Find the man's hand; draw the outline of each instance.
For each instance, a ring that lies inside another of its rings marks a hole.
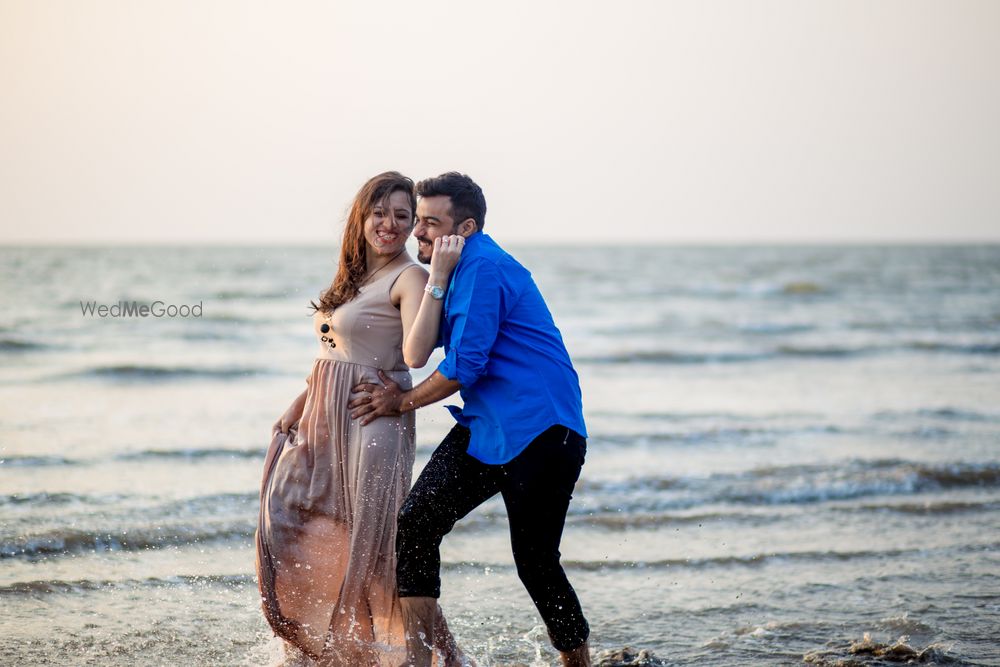
[[[384,386],[380,386],[370,383],[362,383],[355,386],[352,390],[352,394],[361,394],[361,396],[349,402],[347,407],[352,410],[351,418],[355,419],[364,416],[361,422],[362,426],[369,424],[380,416],[400,416],[403,391],[399,384],[390,379],[383,371],[379,370],[378,375]]]

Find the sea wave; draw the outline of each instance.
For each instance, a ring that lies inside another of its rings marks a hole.
[[[932,417],[942,419],[960,421],[995,421],[1000,422],[1000,415],[993,415],[972,411],[945,407],[947,408],[927,408],[918,410],[916,414],[920,416]]]
[[[257,318],[231,313],[221,313],[207,312],[198,319],[203,322],[221,322],[227,324],[251,324],[263,321]]]
[[[909,341],[900,343],[870,344],[851,347],[832,345],[783,344],[763,349],[716,351],[658,350],[633,350],[602,354],[585,354],[574,357],[575,363],[597,365],[620,364],[672,364],[676,365],[693,364],[726,364],[763,362],[785,359],[846,359],[904,352],[945,353],[975,356],[991,356],[1000,354],[1000,343],[989,342],[963,343]]]
[[[1000,423],[1000,414],[994,413],[987,413],[948,406],[939,407],[925,407],[912,410],[901,411],[895,410],[882,410],[872,414],[872,418],[878,420],[910,420],[915,418],[930,419],[953,422],[975,422]]]
[[[675,568],[700,569],[714,567],[730,567],[734,566],[751,567],[760,566],[777,561],[782,562],[829,562],[879,558],[893,558],[906,554],[909,550],[897,549],[882,550],[834,551],[812,551],[757,553],[740,556],[727,556],[649,560],[620,560],[610,559],[598,561],[583,561],[565,560],[561,562],[566,568],[587,571],[620,571]]]
[[[225,512],[237,517],[243,517],[256,516],[259,499],[259,493],[255,492],[220,493],[203,495],[173,500],[157,507],[155,511],[161,516],[172,517],[190,516],[194,517],[213,516],[220,516]]]
[[[816,280],[804,279],[800,280],[788,280],[725,282],[711,282],[687,284],[660,285],[649,292],[649,296],[661,298],[666,297],[681,297],[717,300],[764,299],[785,299],[789,298],[832,297],[838,292],[833,286]],[[633,295],[640,292],[633,290]]]
[[[7,467],[29,467],[78,465],[82,461],[59,456],[18,455],[5,455],[0,460],[0,469]]]
[[[37,580],[11,583],[0,587],[0,595],[39,595],[76,593],[106,590],[111,590],[217,585],[232,587],[254,585],[257,579],[251,574],[231,574],[229,575],[182,575],[167,577],[151,577],[143,579],[103,580],[86,579],[76,580]]]
[[[262,459],[265,452],[265,445],[258,447],[235,448],[221,447],[204,447],[169,449],[151,449],[120,453],[104,458],[69,458],[60,456],[12,455],[0,458],[0,469],[7,467],[83,466],[96,464],[106,461],[115,461],[125,463],[153,461],[198,461],[217,458],[226,459]]]
[[[995,355],[1000,354],[1000,343],[987,342],[962,344],[937,341],[922,341],[918,340],[909,342],[904,345],[905,348],[917,351],[940,352],[959,354],[976,355]]]
[[[745,426],[691,429],[630,433],[594,433],[589,440],[589,447],[607,445],[645,445],[662,443],[696,445],[724,442],[749,443],[757,443],[773,441],[794,436],[825,434],[840,434],[847,431],[843,428],[830,424],[815,424],[792,428],[763,427]]]
[[[944,554],[993,551],[1000,547],[1000,543],[995,542],[936,549],[906,548],[844,550],[811,550],[749,553],[741,555],[726,555],[690,558],[669,558],[650,560],[629,560],[606,558],[595,560],[564,559],[561,564],[569,571],[619,573],[672,569],[685,570],[698,570],[722,568],[756,568],[775,564],[798,563],[811,564],[873,560],[884,561],[897,558],[924,556],[934,553]],[[248,574],[221,574],[217,575],[185,575],[118,580],[96,579],[64,580],[35,580],[11,583],[0,587],[0,594],[31,595],[59,593],[63,594],[114,589],[135,589],[133,588],[219,585],[233,587],[250,586],[256,583],[255,576]],[[516,568],[513,563],[472,560],[454,561],[444,560],[441,564],[442,570],[449,572],[512,572]]]
[[[808,412],[785,412],[779,411],[761,414],[728,412],[686,412],[662,411],[631,413],[624,413],[617,411],[595,409],[587,412],[590,416],[608,418],[623,418],[629,420],[657,421],[662,420],[674,422],[700,420],[715,422],[722,421],[757,422],[768,422],[776,420],[799,419],[815,419],[823,417],[822,413]]]
[[[114,459],[120,461],[180,460],[199,460],[211,458],[223,458],[250,459],[263,458],[265,451],[263,446],[259,447],[241,448],[194,448],[172,449],[154,449],[125,453],[116,455]]]
[[[1000,486],[1000,463],[923,463],[893,460],[852,460],[834,464],[764,466],[742,472],[696,476],[649,475],[620,480],[582,478],[577,485],[567,521],[571,525],[607,530],[654,529],[667,525],[724,521],[747,525],[781,522],[793,506],[833,502],[825,510],[840,512],[877,512],[943,516],[994,511],[1000,504],[995,492]],[[102,512],[101,526],[89,527],[84,516],[66,516],[74,525],[25,534],[25,523],[0,536],[0,558],[38,559],[70,554],[110,551],[134,551],[229,541],[249,542],[255,528],[258,492],[249,491],[164,499],[153,496],[96,496],[61,493],[10,494],[0,497],[0,506],[50,507],[120,505],[114,512]],[[506,515],[499,501],[492,501],[457,527],[462,532],[494,529],[504,523]],[[970,498],[931,498],[922,502],[919,494],[972,490],[977,495]],[[979,490],[990,492],[988,497],[979,496]],[[865,502],[837,503],[868,498]],[[914,498],[896,501],[893,496]]]
[[[990,500],[988,501],[937,501],[894,503],[875,503],[846,508],[837,508],[845,511],[854,512],[896,513],[916,515],[948,515],[981,512],[990,512],[1000,509],[1000,500]]]
[[[983,543],[936,549],[910,548],[845,550],[813,550],[751,553],[743,555],[733,555],[692,558],[671,558],[651,560],[623,560],[611,558],[596,560],[581,560],[565,559],[560,562],[566,569],[591,572],[622,572],[665,569],[695,569],[745,567],[757,567],[777,563],[821,563],[844,562],[877,559],[882,560],[940,553],[971,552],[975,553],[1000,547],[999,543]],[[443,569],[455,571],[466,571],[470,570],[509,571],[515,568],[514,564],[479,561],[442,562]]]
[[[577,487],[577,500],[570,508],[571,513],[583,514],[595,512],[653,512],[716,504],[755,506],[816,503],[876,496],[912,495],[925,492],[973,488],[995,488],[1000,486],[1000,463],[968,463],[930,464],[896,460],[854,460],[835,465],[802,465],[762,467],[739,473],[716,474],[705,477],[679,477],[652,475],[620,480],[581,479]]]
[[[764,322],[733,322],[713,319],[697,323],[697,330],[704,331],[732,332],[738,334],[764,338],[771,336],[806,333],[817,329],[816,324]],[[588,327],[593,334],[620,339],[627,336],[661,334],[665,331],[678,331],[678,322],[667,318],[657,321],[632,324],[626,322],[616,321],[595,324],[587,320]]]
[[[126,523],[137,520],[140,516],[148,524],[160,522],[175,523],[177,519],[187,517],[205,518],[246,517],[256,514],[259,498],[257,492],[216,493],[183,498],[160,498],[154,495],[127,493],[94,494],[63,492],[37,492],[33,493],[17,493],[0,495],[0,506],[31,508],[77,505],[85,509],[100,506],[105,520],[112,521],[116,520],[113,512],[119,511],[123,513],[119,520]],[[114,505],[120,505],[117,509],[107,509]],[[103,534],[109,532],[105,530],[97,532]]]
[[[17,353],[48,348],[51,346],[34,341],[28,341],[18,338],[6,338],[0,338],[0,353]]]
[[[690,512],[701,505],[694,502],[677,502],[678,509],[646,511],[641,509],[642,499],[630,506],[608,506],[596,509],[584,499],[582,508],[571,506],[566,525],[610,531],[653,530],[663,527],[689,525],[709,525],[724,522],[745,528],[779,524],[788,520],[788,511],[777,509],[788,505],[770,504],[751,509],[735,509],[730,506],[711,511]],[[928,501],[921,502],[895,502],[833,505],[824,510],[844,514],[875,513],[927,516],[943,516],[997,511],[1000,507],[1000,500],[972,501]],[[471,533],[507,525],[507,512],[501,507],[482,508],[455,525],[454,532]]]
[[[717,363],[739,363],[768,360],[775,357],[773,353],[761,352],[687,352],[663,350],[659,351],[647,351],[622,352],[603,355],[582,355],[574,357],[574,362],[580,364],[602,365],[607,364],[694,364]]]
[[[567,519],[567,525],[576,525],[586,527],[593,527],[615,531],[658,528],[665,526],[670,526],[694,524],[701,525],[721,521],[735,522],[744,527],[778,523],[785,521],[787,517],[774,513],[720,512],[712,512],[693,514],[683,514],[672,512],[662,512],[652,513],[636,512],[634,513],[610,513],[579,515],[570,515]]]
[[[759,322],[755,323],[737,324],[736,328],[740,333],[747,334],[764,336],[775,335],[783,335],[795,333],[802,333],[812,331],[817,328],[815,324],[795,323],[781,323]]]
[[[245,289],[219,289],[210,295],[212,299],[220,301],[264,300],[279,299],[287,299],[295,291],[292,289],[263,289],[258,291]]]
[[[44,507],[56,505],[71,505],[75,504],[86,505],[103,505],[118,502],[131,496],[120,494],[108,494],[104,495],[80,494],[65,492],[36,492],[38,493],[14,494],[8,494],[0,495],[0,506],[35,506]]]
[[[271,370],[259,367],[226,367],[216,368],[198,367],[158,366],[138,364],[116,364],[118,365],[97,366],[69,373],[53,376],[47,379],[54,380],[77,379],[106,379],[124,381],[143,380],[237,379],[250,376],[272,374]]]
[[[137,528],[113,532],[100,530],[94,531],[63,528],[30,535],[20,536],[0,541],[0,559],[18,558],[33,561],[53,556],[61,556],[100,552],[124,551],[129,552],[238,540],[245,541],[252,539],[257,523],[253,521],[242,521],[215,526],[181,525]]]
[[[678,412],[666,411],[631,413],[603,410],[590,410],[587,415],[603,418],[623,419],[629,421],[661,421],[670,423],[678,422],[701,421],[711,423],[761,423],[766,424],[775,422],[802,421],[807,422],[803,429],[843,431],[841,426],[814,422],[823,418],[823,413],[799,412],[774,412],[759,414],[728,412]],[[907,410],[879,410],[869,414],[868,417],[877,421],[906,421],[918,418],[929,418],[947,421],[957,421],[1000,423],[1000,413],[990,413],[949,406],[928,406]]]

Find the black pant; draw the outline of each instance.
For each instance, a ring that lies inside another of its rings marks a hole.
[[[559,546],[568,506],[585,457],[586,439],[564,426],[553,426],[532,441],[525,450],[508,463],[496,465],[482,463],[467,453],[470,437],[469,429],[457,424],[435,451],[409,494],[398,515],[397,554],[397,586],[400,597],[440,597],[440,543],[456,522],[497,493],[501,493],[508,512],[513,554],[518,574],[545,623],[552,643],[557,650],[566,651],[579,647],[588,637],[589,629],[578,599],[560,564]]]

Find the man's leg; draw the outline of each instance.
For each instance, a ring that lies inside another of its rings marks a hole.
[[[524,451],[503,467],[505,473],[501,490],[508,512],[513,553],[518,574],[544,621],[554,647],[562,653],[564,665],[590,665],[587,640],[589,628],[578,599],[561,566],[559,547],[566,515],[574,486],[580,474],[586,451],[586,441],[582,436],[563,426],[554,426],[534,440]]]
[[[400,601],[405,630],[407,657],[404,667],[422,667],[431,665],[434,642],[434,627],[436,620],[438,604],[434,597],[401,597]]]
[[[408,665],[430,666],[434,624],[440,590],[440,543],[456,522],[499,491],[499,466],[487,466],[467,454],[470,435],[468,428],[456,425],[436,450],[404,502],[398,516],[396,549],[397,561],[397,585],[407,632]]]

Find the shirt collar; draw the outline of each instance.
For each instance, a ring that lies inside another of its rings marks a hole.
[[[479,244],[483,242],[483,237],[486,235],[482,232],[478,232],[465,239],[465,247],[475,247]]]
[[[455,278],[458,272],[458,268],[461,266],[466,257],[476,254],[485,241],[484,232],[478,232],[467,238],[466,238],[462,254],[459,259],[458,263],[452,272],[448,282],[449,291],[454,284]]]

